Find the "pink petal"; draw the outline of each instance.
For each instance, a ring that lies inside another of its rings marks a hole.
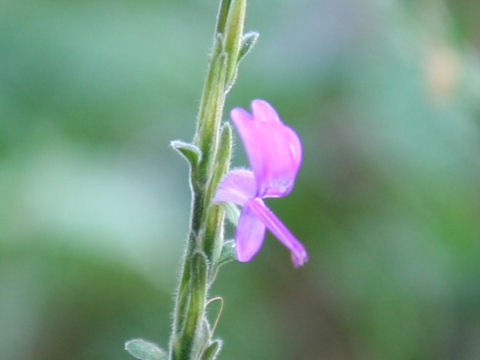
[[[264,197],[278,197],[287,195],[292,189],[302,158],[302,149],[300,141],[296,133],[290,128],[282,123],[274,108],[264,100],[255,100],[252,102],[253,116],[241,108],[234,108],[231,112],[231,117],[238,131],[243,142],[254,173],[257,186],[257,196]]]
[[[282,124],[282,123],[278,114],[271,104],[264,100],[256,99],[252,101],[251,105],[253,117],[258,121],[270,122],[273,123]]]
[[[302,265],[308,260],[308,255],[304,247],[295,237],[281,221],[265,204],[260,198],[256,198],[249,201],[247,205],[251,210],[263,223],[278,239],[285,246],[290,250],[293,264],[296,268]]]
[[[240,169],[236,169],[230,171],[221,182],[214,197],[213,202],[231,202],[239,205],[244,206],[247,201],[255,196],[256,190],[256,186],[253,172],[248,170]]]
[[[237,259],[242,262],[250,261],[260,249],[263,243],[265,232],[265,226],[259,218],[253,213],[251,208],[247,203],[243,208],[237,227],[235,237]]]

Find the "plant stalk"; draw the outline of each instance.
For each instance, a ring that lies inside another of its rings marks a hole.
[[[224,217],[223,208],[210,204],[219,183],[228,170],[231,154],[231,132],[228,125],[221,126],[222,115],[227,93],[233,83],[237,69],[245,16],[246,0],[222,0],[219,8],[212,52],[199,108],[196,131],[192,145],[198,148],[200,156],[198,161],[190,161],[190,182],[192,194],[192,204],[190,229],[180,274],[176,297],[169,351],[169,360],[213,360],[220,349],[221,342],[212,338],[213,334],[206,316],[205,308],[207,303],[208,289],[217,270],[217,266],[223,244],[223,229]]]

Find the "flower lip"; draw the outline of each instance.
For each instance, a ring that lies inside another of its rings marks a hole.
[[[261,221],[277,238],[282,244],[290,250],[293,264],[296,268],[302,265],[309,259],[305,248],[295,237],[283,223],[265,204],[262,199],[256,198],[249,201],[248,204],[251,210]]]

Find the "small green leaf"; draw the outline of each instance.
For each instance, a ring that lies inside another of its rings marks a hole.
[[[216,188],[221,180],[226,174],[229,168],[232,150],[232,131],[231,127],[229,123],[224,123],[221,129],[220,141],[219,144],[216,161],[216,172],[217,178],[213,182],[213,186]]]
[[[237,260],[236,259],[235,247],[235,243],[233,240],[224,241],[219,255],[214,259],[209,276],[209,283],[212,284],[216,277],[221,266],[231,261]]]
[[[231,127],[228,123],[224,123],[221,129],[221,133],[220,138],[218,149],[214,161],[215,167],[213,175],[209,183],[207,192],[206,201],[210,202],[213,198],[220,182],[224,177],[228,171],[230,164],[232,149],[232,132]]]
[[[217,262],[216,265],[218,267],[230,261],[232,261],[236,259],[235,250],[235,244],[234,240],[227,240],[229,241],[225,241],[223,245],[222,250],[220,257]]]
[[[210,61],[208,73],[204,86],[200,103],[200,110],[198,117],[197,128],[196,135],[203,125],[201,121],[205,119],[214,93],[218,86],[219,75],[227,70],[222,69],[223,62],[226,62],[226,58],[227,54],[224,54],[223,47],[224,37],[222,33],[217,33],[214,40],[213,47],[210,57]],[[198,142],[198,138],[195,142],[197,144]],[[221,85],[223,91],[223,83]],[[224,82],[223,78],[221,82]]]
[[[204,250],[207,257],[211,262],[215,262],[219,257],[221,252],[221,248],[223,244],[223,234],[224,214],[224,210],[217,204],[212,204],[208,210],[207,221],[204,238]]]
[[[218,339],[212,342],[204,352],[202,355],[201,360],[212,360],[216,359],[217,356],[221,349],[222,345],[222,341]]]
[[[252,31],[247,33],[243,35],[241,42],[238,58],[237,62],[240,62],[251,50],[256,43],[257,40],[259,36],[259,33],[257,32]]]
[[[233,85],[236,77],[238,58],[243,31],[246,8],[246,0],[232,0],[229,10],[224,29],[225,37],[224,50],[229,54],[226,75],[227,90]]]
[[[179,140],[175,140],[170,143],[173,148],[177,151],[189,162],[192,167],[195,167],[200,161],[201,157],[201,153],[200,149],[196,146],[190,143],[187,143]]]
[[[197,179],[203,183],[207,181],[213,165],[214,157],[219,139],[219,130],[221,122],[224,102],[225,98],[225,80],[227,65],[228,54],[224,52],[214,55],[208,78],[202,98],[201,103],[201,108],[198,121],[198,126],[194,141],[199,147],[202,152],[202,158],[199,164],[198,177]]]
[[[229,10],[231,2],[231,0],[222,0],[220,6],[217,17],[217,27],[216,29],[217,33],[223,33]]]
[[[225,214],[228,220],[235,226],[239,223],[238,222],[241,212],[237,205],[227,202],[219,202],[220,207],[225,211]]]
[[[140,360],[167,360],[167,355],[165,351],[160,348],[155,344],[141,339],[133,339],[125,342],[125,350],[129,352],[132,356]]]

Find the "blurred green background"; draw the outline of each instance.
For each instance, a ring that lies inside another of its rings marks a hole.
[[[260,254],[249,264],[231,263],[223,268],[211,294],[224,296],[225,308],[216,333],[226,341],[220,359],[473,360],[480,357],[480,1],[296,0],[250,1],[246,29],[262,33],[256,48],[242,64],[237,85],[231,92],[227,105],[248,107],[252,98],[267,98],[304,140],[304,161],[294,191],[286,198],[269,201],[269,205],[308,248],[311,261],[298,271],[292,268],[287,251],[269,234]],[[171,139],[190,140],[212,38],[217,1],[195,0],[55,0],[0,0],[0,360],[131,359],[123,349],[124,340],[139,336],[166,346],[177,270],[188,225],[189,197],[186,163],[168,147]],[[238,145],[234,166],[248,165],[242,148]]]

